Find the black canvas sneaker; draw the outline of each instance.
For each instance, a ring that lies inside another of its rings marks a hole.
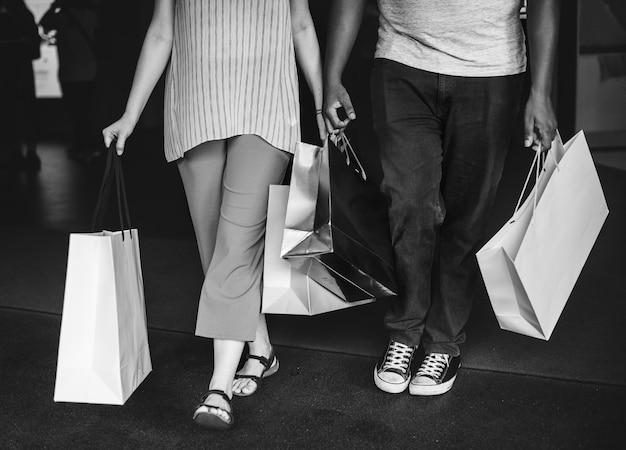
[[[456,378],[458,368],[460,367],[460,356],[453,357],[447,354],[435,353],[428,353],[425,357],[419,369],[414,376],[409,385],[409,394],[425,396],[443,394],[451,389]]]
[[[375,368],[374,373],[374,379],[376,386],[384,392],[393,393],[400,393],[405,391],[410,381],[410,368],[415,348],[393,340],[390,340],[386,351],[382,359]]]

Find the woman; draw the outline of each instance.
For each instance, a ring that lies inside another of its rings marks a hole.
[[[245,396],[253,394],[259,387],[261,379],[276,372],[278,361],[272,349],[264,316],[260,312],[263,242],[269,184],[281,183],[300,134],[296,57],[313,95],[320,138],[325,138],[325,128],[320,112],[322,101],[321,58],[307,0],[156,0],[153,17],[144,42],[125,112],[119,120],[102,131],[107,148],[116,139],[117,154],[123,154],[125,141],[131,133],[155,85],[171,58],[167,73],[165,101],[165,153],[168,161],[176,161],[186,193],[205,275],[199,306],[196,334],[214,339],[214,369],[207,393],[194,413],[194,422],[212,429],[232,428],[234,419],[230,402],[233,395]],[[246,341],[249,355],[240,371],[236,372]]]

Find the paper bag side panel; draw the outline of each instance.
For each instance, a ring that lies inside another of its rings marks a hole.
[[[119,370],[119,343],[117,331],[117,311],[115,297],[115,280],[112,251],[110,239],[99,234],[71,234],[70,239],[66,284],[60,338],[54,400],[85,403],[123,404],[124,400],[121,390],[121,382]]]
[[[583,135],[579,134],[570,141],[557,169],[553,172],[535,212],[535,216],[529,228],[515,261],[518,272],[528,290],[531,301],[545,333],[550,336],[567,302],[608,214],[608,208],[592,158]]]
[[[125,231],[123,237],[121,232],[107,232],[111,238],[113,249],[114,266],[117,280],[116,286],[117,314],[120,347],[120,371],[122,379],[122,389],[127,399],[137,387],[152,370],[148,342],[143,282],[140,261],[138,230],[134,229],[129,232]]]

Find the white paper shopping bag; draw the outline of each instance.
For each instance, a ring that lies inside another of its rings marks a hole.
[[[373,298],[354,302],[349,302],[339,297],[320,285],[305,274],[297,270],[285,259],[280,257],[289,191],[289,186],[271,185],[269,195],[265,243],[264,266],[264,275],[262,301],[262,312],[269,314],[314,315],[368,303],[375,301]]]
[[[131,225],[120,157],[113,151],[109,151],[92,224],[92,230],[101,230],[113,186],[117,195],[120,231],[101,231],[90,233],[71,233],[70,238],[54,397],[56,402],[69,402],[122,405],[151,371],[152,367],[148,344],[146,316],[138,233]]]
[[[501,328],[548,341],[552,333],[608,214],[608,209],[599,179],[583,132],[580,132],[563,146],[559,137],[555,140],[533,190],[512,217],[476,255],[491,303]]]
[[[137,229],[122,232],[76,233],[70,235],[69,249],[54,398],[55,402],[69,402],[122,405],[150,372],[152,368],[148,342],[142,277]]]

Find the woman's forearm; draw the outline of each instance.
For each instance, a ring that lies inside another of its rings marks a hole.
[[[162,0],[156,1],[154,15],[145,37],[140,54],[124,115],[135,122],[137,122],[150,96],[167,65],[171,54],[173,38],[173,0]]]
[[[291,0],[292,29],[295,52],[297,61],[312,94],[316,110],[321,110],[323,97],[322,76],[322,63],[319,44],[308,6],[308,0]]]
[[[294,35],[294,43],[297,61],[312,94],[316,110],[321,110],[323,97],[322,78],[322,62],[317,37],[312,22],[311,25],[303,29],[297,31]]]

